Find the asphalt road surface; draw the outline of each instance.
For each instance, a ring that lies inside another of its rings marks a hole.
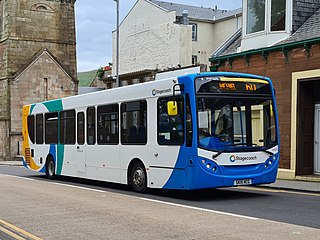
[[[320,239],[320,194],[284,191],[272,189],[249,187],[228,188],[197,191],[174,191],[150,190],[145,194],[138,194],[133,192],[126,186],[66,177],[55,180],[48,180],[41,174],[37,174],[21,167],[0,166],[0,222],[4,222],[4,227],[8,229],[8,224],[14,228],[23,230],[29,236],[38,237],[42,239],[228,239]],[[0,240],[2,235],[0,226]]]

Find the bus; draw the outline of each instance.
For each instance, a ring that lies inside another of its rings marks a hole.
[[[266,77],[240,73],[224,72],[205,72],[174,77],[58,99],[35,103],[23,106],[23,163],[26,168],[46,174],[50,180],[59,175],[131,185],[135,192],[144,192],[148,188],[189,190],[248,185],[266,184],[275,182],[278,169],[279,155],[279,132],[275,93],[271,80]]]

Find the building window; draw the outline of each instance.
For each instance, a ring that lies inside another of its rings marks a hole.
[[[192,65],[196,65],[198,63],[197,56],[198,55],[192,55]]]
[[[246,30],[247,34],[253,33],[265,30],[265,24],[266,0],[247,0],[247,26]]]
[[[197,36],[198,28],[197,24],[191,24],[192,26],[192,41],[197,41]]]
[[[243,18],[247,20],[245,24],[246,28],[246,34],[250,34],[265,31],[284,31],[286,26],[286,15],[288,6],[287,5],[287,0],[244,0],[246,8],[244,12],[247,15]]]
[[[45,4],[39,3],[37,4],[35,4],[31,6],[30,10],[33,11],[45,12],[49,12],[53,13],[54,11],[50,6]]]
[[[272,0],[271,3],[271,31],[281,31],[285,30],[286,14],[286,0]]]

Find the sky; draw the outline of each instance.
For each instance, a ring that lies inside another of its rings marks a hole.
[[[106,65],[112,61],[112,33],[116,28],[116,2],[113,0],[77,0],[75,5],[76,23],[77,53],[77,64],[78,72],[93,70]],[[164,1],[184,4],[196,6],[210,7],[213,8],[217,5],[219,9],[225,9],[229,10],[242,7],[242,0],[162,0]],[[137,0],[119,0],[120,23],[128,13]]]

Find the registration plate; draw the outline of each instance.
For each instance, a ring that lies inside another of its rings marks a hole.
[[[250,179],[244,179],[240,180],[234,180],[234,185],[237,186],[248,185],[252,184],[252,180]]]

